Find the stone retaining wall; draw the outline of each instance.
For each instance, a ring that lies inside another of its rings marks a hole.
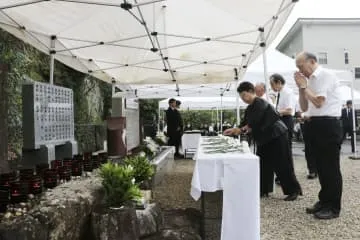
[[[93,173],[92,175],[84,179],[64,183],[52,190],[47,190],[40,199],[39,204],[29,211],[26,215],[2,220],[0,224],[0,239],[5,240],[19,240],[23,239],[30,240],[75,240],[86,238],[88,234],[86,230],[90,228],[90,223],[89,218],[94,206],[102,199],[101,182],[99,178]]]
[[[95,209],[95,206],[99,206],[103,198],[103,193],[101,184],[101,180],[95,171],[86,177],[62,184],[51,190],[47,190],[40,198],[37,204],[24,215],[15,217],[12,216],[3,218],[0,224],[0,240],[95,240],[99,239],[94,233],[91,222],[91,216]],[[200,220],[198,214],[190,210],[177,210],[173,212],[167,212],[163,213],[157,204],[149,204],[145,210],[136,210],[136,224],[138,224],[140,240],[199,240],[199,230],[197,225]],[[160,174],[155,182],[160,182],[164,174],[172,167],[173,159],[173,153],[171,148],[165,150],[165,155],[171,155],[170,159],[164,156],[159,160],[158,165],[157,173]],[[136,240],[134,239],[121,239],[124,240]],[[111,239],[106,237],[101,239]]]

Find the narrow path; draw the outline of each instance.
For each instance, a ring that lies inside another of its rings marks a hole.
[[[154,190],[154,200],[160,204],[163,209],[174,209],[181,208],[179,209],[189,208],[193,208],[200,209],[200,201],[195,201],[190,195],[190,189],[193,170],[195,161],[191,160],[175,160],[175,165],[173,171],[166,176],[160,185],[156,186]]]
[[[312,205],[317,199],[317,195],[320,187],[318,179],[312,180],[306,179],[307,169],[301,144],[295,144],[294,149],[296,175],[302,186],[305,195],[293,202],[285,202],[282,200],[283,196],[279,187],[276,187],[276,191],[269,198],[261,199],[261,240],[268,240],[360,240],[360,160],[354,161],[348,159],[349,153],[347,144],[343,147],[341,164],[343,179],[343,194],[342,203],[343,207],[340,218],[328,221],[317,220],[311,215],[305,213],[305,208]],[[160,203],[163,209],[188,208],[193,208],[200,209],[200,201],[194,201],[190,195],[190,190],[192,174],[195,162],[192,160],[179,160],[175,162],[175,166],[172,173],[168,174],[160,186],[156,187],[154,193],[155,200]]]

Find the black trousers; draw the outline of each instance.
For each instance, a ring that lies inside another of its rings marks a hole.
[[[181,132],[179,131],[174,132],[168,133],[168,137],[169,137],[168,141],[168,145],[171,146],[175,146],[175,155],[179,155],[179,149],[181,142]]]
[[[279,137],[274,139],[267,143],[263,145],[259,145],[257,148],[257,154],[260,158],[260,185],[261,193],[267,193],[273,191],[273,172],[275,172],[280,181],[281,186],[284,194],[287,195],[294,193],[300,192],[301,188],[299,183],[296,178],[292,161],[290,154],[287,132]]]
[[[317,173],[315,157],[311,155],[310,150],[310,141],[308,137],[311,133],[309,133],[309,123],[310,122],[306,121],[302,124],[301,123],[301,128],[303,136],[304,146],[305,144],[305,157],[307,164],[307,166],[309,173]]]
[[[283,116],[279,119],[281,119],[287,127],[288,129],[288,141],[290,149],[291,157],[292,159],[292,142],[293,134],[294,124],[294,120],[292,116]]]
[[[323,207],[329,208],[338,213],[340,212],[341,208],[342,184],[342,177],[340,169],[340,151],[342,136],[343,138],[340,120],[335,119],[317,118],[311,118],[308,125],[307,137],[309,138],[310,154],[315,158],[321,189],[318,195],[320,203]]]
[[[351,139],[351,149],[353,153],[355,150],[355,144],[353,130],[353,126],[344,126],[343,129],[343,136],[342,141],[345,140],[346,136],[346,134],[350,135]]]

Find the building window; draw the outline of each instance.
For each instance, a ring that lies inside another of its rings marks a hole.
[[[319,64],[327,64],[327,53],[323,52],[319,52],[318,54],[318,58]]]
[[[356,79],[360,79],[360,67],[355,67],[355,77]]]
[[[349,56],[348,52],[345,52],[344,55],[345,64],[349,64]]]

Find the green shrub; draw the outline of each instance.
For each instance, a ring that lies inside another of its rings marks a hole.
[[[141,197],[140,188],[135,184],[134,175],[134,170],[131,166],[123,165],[119,165],[109,162],[102,165],[100,169],[100,175],[102,179],[102,184],[105,190],[105,194],[106,202],[109,207],[119,207],[130,204],[131,202],[136,201]]]
[[[146,157],[147,156],[142,156],[136,155],[138,156],[130,157],[126,158],[124,162],[125,162],[126,165],[132,166],[134,173],[135,181],[138,185],[144,181],[151,179],[151,178],[154,174],[154,169],[152,165]]]
[[[159,146],[163,146],[167,144],[160,138],[156,137],[154,140]]]
[[[155,158],[153,157],[157,154],[155,153],[148,148],[146,144],[141,144],[138,148],[138,149],[140,152],[144,152],[149,159]]]

